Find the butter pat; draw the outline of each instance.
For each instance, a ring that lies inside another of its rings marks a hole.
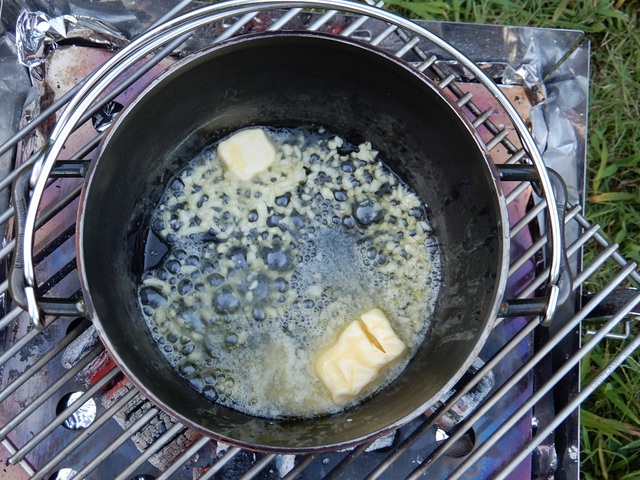
[[[217,155],[226,167],[228,171],[241,180],[249,180],[256,174],[265,170],[274,162],[276,154],[275,147],[262,128],[251,128],[243,130],[220,142],[217,148]]]
[[[384,313],[377,307],[361,315],[361,318],[350,323],[340,335],[335,344],[324,350],[319,354],[314,363],[314,371],[329,391],[335,404],[341,406],[352,400],[367,386],[377,379],[382,369],[400,357],[406,350],[406,345],[395,333]]]

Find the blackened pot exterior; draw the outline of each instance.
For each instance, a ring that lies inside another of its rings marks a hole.
[[[110,130],[89,173],[79,208],[78,260],[86,303],[105,345],[128,377],[155,403],[184,423],[210,436],[243,447],[265,451],[304,452],[343,448],[383,434],[420,415],[454,385],[477,355],[492,327],[505,286],[508,266],[506,205],[497,176],[473,127],[453,102],[420,73],[386,53],[347,39],[314,34],[277,33],[236,39],[189,57],[166,72],[123,111]],[[442,248],[443,284],[427,338],[404,372],[390,386],[352,409],[323,418],[273,420],[253,417],[211,402],[190,387],[165,360],[149,333],[138,307],[135,290],[140,278],[139,258],[151,213],[170,178],[201,149],[233,131],[250,125],[285,126],[321,126],[354,142],[370,140],[387,164],[416,190],[431,210],[430,221]]]

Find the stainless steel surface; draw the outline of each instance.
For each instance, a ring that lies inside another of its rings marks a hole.
[[[634,264],[629,264],[598,232],[598,225],[589,225],[579,209],[584,200],[585,160],[586,91],[588,86],[588,44],[580,44],[580,33],[570,31],[421,22],[422,26],[439,35],[480,65],[499,66],[502,73],[496,77],[505,89],[508,66],[515,72],[520,65],[536,65],[546,88],[547,100],[533,107],[532,124],[544,160],[563,175],[569,186],[571,200],[575,205],[566,219],[566,234],[572,244],[570,261],[575,275],[576,293],[597,272],[616,276],[586,304],[557,314],[558,323],[540,349],[531,354],[518,375],[532,375],[531,366],[546,362],[540,352],[558,353],[562,360],[551,375],[544,377],[543,385],[526,393],[524,401],[511,410],[500,401],[505,390],[500,387],[481,405],[498,405],[487,412],[473,427],[479,436],[476,451],[483,451],[491,443],[509,438],[482,423],[490,420],[498,426],[515,424],[517,417],[532,405],[538,421],[537,434],[530,433],[505,461],[496,463],[493,470],[473,469],[487,464],[473,453],[464,464],[439,453],[450,447],[456,432],[429,458],[434,421],[493,369],[499,368],[525,343],[542,331],[534,319],[517,325],[485,359],[486,365],[453,395],[433,418],[412,424],[389,452],[365,453],[365,447],[329,455],[297,457],[292,470],[273,473],[282,458],[277,455],[246,466],[238,460],[248,454],[240,449],[220,447],[203,437],[176,458],[163,478],[211,478],[217,473],[232,471],[239,477],[245,472],[265,478],[314,478],[332,476],[400,478],[411,474],[411,470],[399,472],[399,464],[406,459],[416,475],[425,470],[435,478],[445,478],[460,466],[457,475],[478,478],[483,471],[487,478],[522,478],[523,465],[530,464],[529,455],[541,444],[547,449],[568,419],[575,419],[578,407],[640,344],[638,337],[628,342],[620,354],[607,365],[601,374],[579,393],[574,376],[566,375],[589,350],[629,318],[625,314],[636,300],[618,310],[590,341],[578,350],[566,350],[563,343],[578,341],[581,321],[619,285],[637,285],[640,279]],[[138,394],[134,388],[106,408],[100,409],[91,427],[70,437],[58,427],[16,466],[8,467],[7,479],[20,478],[17,469],[44,479],[57,468],[70,465],[90,478],[114,478],[139,455],[124,453],[131,432],[110,429],[112,416],[120,411]],[[40,342],[44,335],[55,343],[64,337],[64,319],[49,318],[42,334],[28,328],[28,318],[14,307],[0,322],[6,345],[0,360],[4,367],[3,388],[16,381],[24,384],[0,404],[0,424],[5,424],[16,403],[36,398],[61,375],[60,368],[53,368],[57,360],[45,362],[39,372],[28,368],[47,352]],[[458,101],[468,107],[490,143],[504,123],[498,109],[472,88],[474,84],[455,82],[449,85],[459,89]],[[39,414],[41,407],[1,443],[16,463],[21,455],[14,455],[27,444],[30,432],[47,431],[55,413]],[[397,52],[412,39],[392,25],[383,26],[369,20],[350,33],[366,38]],[[525,245],[513,261],[510,272],[513,277],[540,258],[540,248],[548,241],[544,233],[530,245]],[[422,70],[450,68],[450,64],[441,62],[428,45],[419,45],[424,50],[409,50],[406,55]],[[577,436],[565,451],[558,450],[560,465],[570,478],[579,478]],[[574,389],[560,408],[544,419],[545,396],[537,391],[562,390],[567,383]],[[549,278],[542,268],[537,276],[527,277],[514,292],[515,296],[526,295]],[[521,159],[523,152],[507,138],[495,153],[510,163]],[[240,32],[254,17],[252,12],[227,20],[224,36]],[[318,29],[337,25],[344,29],[339,13],[315,16]],[[581,245],[596,245],[602,253],[588,265],[581,265]],[[514,210],[530,186],[523,183],[506,196]],[[37,124],[32,123],[12,141],[0,147],[0,152],[7,152],[30,131],[35,133]],[[569,154],[553,141],[563,119],[561,143],[573,145]],[[51,114],[73,95],[68,94],[47,109]],[[135,472],[162,475],[148,464]],[[15,169],[0,184],[3,189],[15,179]],[[130,427],[133,431],[153,415],[149,413]],[[24,366],[20,358],[28,351],[33,357]],[[106,464],[115,457],[119,466],[113,470]],[[37,158],[33,155],[21,169],[28,169]],[[72,293],[59,286],[52,287],[55,293]],[[515,213],[512,227],[526,213]],[[499,321],[495,331],[514,322]],[[3,250],[3,257],[11,252],[10,241]],[[462,427],[473,424],[473,412]],[[8,209],[1,219],[9,219],[13,213]],[[447,79],[450,74],[442,70],[439,78]],[[6,292],[6,281],[0,285],[0,292]]]

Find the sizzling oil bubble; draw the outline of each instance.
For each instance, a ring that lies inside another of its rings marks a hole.
[[[169,362],[206,398],[254,415],[269,417],[312,416],[339,411],[313,371],[313,362],[318,351],[334,341],[345,326],[369,308],[382,307],[397,334],[409,346],[410,354],[380,376],[379,381],[362,394],[367,396],[384,387],[401,372],[424,339],[440,282],[440,252],[426,220],[426,211],[417,196],[380,161],[369,143],[354,145],[328,133],[294,129],[265,129],[276,147],[278,156],[270,168],[250,181],[240,181],[227,173],[215,155],[215,145],[201,153],[171,180],[151,219],[154,234],[167,250],[146,266],[139,291],[140,305],[152,335]]]
[[[264,247],[259,250],[261,255],[268,267],[278,271],[283,271],[288,270],[291,266],[291,257],[290,253],[281,247],[272,248]]]
[[[384,216],[384,212],[382,208],[372,201],[367,199],[361,202],[356,203],[353,205],[354,217],[359,226],[363,227],[367,227],[372,224],[380,222]]]
[[[166,306],[168,299],[160,292],[152,287],[144,287],[140,289],[139,296],[141,304],[152,308],[156,308]]]
[[[236,293],[229,287],[223,287],[214,294],[213,299],[213,307],[220,313],[231,313],[235,312],[239,309],[241,304],[240,299]]]

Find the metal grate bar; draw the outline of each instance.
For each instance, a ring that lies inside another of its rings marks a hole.
[[[312,31],[316,31],[323,27],[327,23],[339,12],[336,10],[328,10],[323,14],[306,29]]]
[[[0,431],[0,438],[5,438],[15,427],[21,423],[46,401],[52,395],[84,368],[104,350],[103,344],[98,344],[85,356],[75,365],[66,372],[56,381],[46,389],[34,400],[22,410],[3,427]]]
[[[571,249],[573,250],[567,252],[568,256],[572,256],[573,254],[577,253],[578,249],[583,246],[596,234],[599,229],[599,225],[594,225],[583,232],[573,244],[572,242]]]
[[[165,445],[181,432],[187,428],[178,422],[174,426],[165,432],[149,446],[144,451],[137,459],[117,476],[115,480],[127,480],[135,471],[138,468],[142,465]]]
[[[59,414],[46,426],[36,434],[8,460],[8,463],[14,464],[20,461],[48,435],[66,420],[74,411],[78,409],[78,405],[82,405],[103,388],[120,373],[119,368],[115,367],[108,372],[97,382],[93,385],[76,400]]]
[[[240,477],[240,480],[251,480],[261,473],[261,471],[269,465],[275,458],[277,454],[266,454],[251,467],[245,474]]]
[[[521,153],[523,160],[526,156],[525,150],[520,149],[513,144],[508,137],[503,139],[502,144],[509,153],[513,155],[519,152],[523,152]],[[498,127],[489,119],[491,112],[489,114],[480,124],[486,127],[492,135],[496,135],[500,132],[500,128]],[[456,84],[452,84],[449,89],[459,98],[465,94]],[[475,115],[481,114],[481,111],[471,100],[468,104],[468,109]]]
[[[23,310],[18,307],[14,307],[11,311],[0,320],[0,330],[4,329],[5,328],[10,324],[17,318],[18,318],[23,311]]]
[[[512,156],[504,163],[510,164],[527,161],[526,160],[526,153],[523,149],[519,149],[519,150],[512,154]]]
[[[544,211],[546,207],[546,201],[542,200],[537,204],[520,219],[516,224],[511,227],[510,232],[510,238],[514,238],[520,231],[534,221],[538,215]]]
[[[281,17],[273,23],[267,28],[267,31],[273,31],[281,29],[283,27],[290,21],[295,17],[302,11],[302,8],[293,8],[287,12]]]
[[[396,461],[417,441],[430,429],[433,423],[430,419],[424,422],[415,430],[387,457],[371,472],[365,478],[365,480],[376,480]]]
[[[63,198],[59,200],[50,207],[41,215],[40,220],[37,224],[38,228],[42,227],[46,223],[52,219],[58,214],[65,208],[71,204],[76,198],[78,198],[82,189],[82,184],[80,183],[68,192]]]
[[[549,269],[545,268],[538,277],[537,277],[525,288],[519,293],[518,298],[524,298],[534,293],[536,289],[542,286],[544,282],[544,276],[548,274],[548,270]],[[571,257],[573,255],[579,250],[582,245],[579,238],[567,247],[567,257]],[[573,288],[575,289],[581,283],[574,279],[573,284],[574,284]],[[597,235],[597,231],[593,236]]]
[[[574,283],[581,284],[585,282],[599,267],[612,257],[619,247],[619,245],[615,243],[610,245],[602,251],[590,265],[586,268],[578,275],[574,278]]]
[[[501,131],[489,141],[486,145],[488,150],[490,151],[503,141],[507,136],[509,132],[506,129]]]
[[[17,378],[3,389],[0,393],[0,402],[2,402],[6,399],[21,386],[25,383],[38,371],[62,351],[85,330],[81,325],[79,325],[75,328],[28,368]]]
[[[209,480],[217,473],[231,460],[238,454],[242,451],[239,447],[231,447],[209,468],[199,480]]]
[[[342,459],[324,478],[326,480],[336,480],[340,475],[344,473],[349,466],[360,456],[364,453],[369,446],[374,442],[372,441],[359,445],[352,450],[347,453]]]
[[[465,106],[473,97],[473,95],[470,91],[463,96],[456,102],[459,107],[461,108]]]
[[[283,477],[282,480],[293,480],[299,476],[315,459],[317,455],[313,454],[305,455],[300,462],[294,466],[294,468]]]
[[[12,206],[8,206],[10,207],[4,212],[0,215],[0,225],[4,225],[14,214],[14,210]]]
[[[369,20],[369,18],[365,16],[361,16],[358,18],[341,33],[342,36],[350,36],[356,32],[361,26]],[[376,3],[375,2],[375,6],[380,8],[384,5],[384,1],[380,1]],[[374,5],[374,2],[371,0],[364,0],[369,5]]]
[[[75,222],[69,226],[62,232],[46,245],[37,253],[34,256],[34,263],[39,264],[46,258],[50,255],[59,247],[69,240],[75,233]]]
[[[603,339],[606,334],[610,331],[633,309],[640,299],[640,292],[628,302],[587,342],[564,363],[542,386],[538,387],[529,399],[498,428],[492,436],[483,442],[473,453],[469,455],[453,473],[449,480],[455,480],[461,478],[461,475],[471,466],[473,462],[479,460],[499,438],[500,436],[505,434],[529,411],[558,383],[574,368],[578,365],[583,358]]]
[[[193,5],[191,0],[183,0],[165,13],[160,17],[152,24],[149,27],[146,31],[150,30],[155,27],[163,24],[179,14],[183,10]]]
[[[506,196],[506,202],[508,206],[510,204],[515,200],[529,188],[530,184],[526,182],[521,182]]]
[[[457,426],[455,431],[434,450],[419,468],[415,468],[412,478],[425,472],[428,467],[444,454],[448,448],[463,436],[466,431],[484,415],[488,413],[505,394],[511,389],[545,357],[555,346],[559,342],[578,326],[583,318],[593,309],[618,285],[636,268],[635,263],[631,263],[619,273],[615,277],[609,284],[586,304],[580,312],[569,321],[554,335],[499,388],[494,392],[467,418]]]
[[[377,46],[388,37],[397,30],[397,26],[395,25],[389,25],[385,30],[380,33],[369,42],[372,46]]]
[[[133,388],[124,395],[107,409],[100,416],[96,417],[91,425],[78,433],[80,434],[75,438],[66,446],[50,459],[48,463],[41,468],[31,480],[41,480],[51,472],[56,466],[56,465],[70,454],[85,441],[89,439],[103,424],[112,419],[113,415],[124,407],[140,392],[135,388]]]
[[[488,110],[478,115],[472,123],[473,125],[476,129],[478,128],[487,122],[492,113],[492,110]],[[469,107],[473,103],[469,102],[468,102]]]
[[[74,199],[78,197],[82,188],[81,184],[76,187],[64,197],[51,207],[46,210],[39,218],[37,224],[37,228],[41,227],[50,220],[71,203]],[[15,247],[15,239],[11,239],[0,251],[0,260],[4,259],[7,255],[13,251]]]
[[[209,443],[212,441],[210,438],[204,436],[199,439],[192,445],[175,461],[159,476],[155,480],[170,480],[171,475],[177,471],[181,467]]]
[[[255,17],[258,12],[249,12],[241,16],[240,19],[236,20],[230,25],[225,25],[225,29],[216,40],[220,42],[221,41],[231,37],[237,33],[248,23]]]
[[[85,159],[99,144],[102,139],[106,134],[107,130],[103,130],[105,131],[100,132],[92,139],[86,144],[82,147],[74,154],[69,159]]]
[[[559,412],[555,416],[548,425],[538,431],[536,435],[499,473],[495,480],[505,480],[512,471],[547,437],[585,401],[634,351],[640,347],[640,335],[637,335],[619,354],[614,357],[592,381],[581,389],[580,393]]]
[[[480,125],[485,124],[485,126],[490,132],[494,136],[500,133],[500,129],[493,124],[489,119],[492,112],[488,111],[488,115],[477,124],[473,123],[474,127],[478,128]],[[502,143],[509,153],[514,154],[518,151],[518,148],[507,138],[502,139]],[[457,85],[454,84],[448,85],[450,90],[458,99],[466,95]],[[441,69],[434,64],[432,67],[432,71],[442,80],[447,79],[448,75]],[[480,110],[472,101],[467,102],[470,111],[476,116],[481,114]],[[412,49],[421,60],[425,60],[427,57],[426,53],[418,46]],[[401,30],[398,30],[398,35],[404,42],[408,42],[410,39],[408,35]]]
[[[438,84],[439,88],[443,90],[451,85],[456,78],[456,76],[452,74],[450,74],[445,78],[441,80]]]
[[[86,81],[85,77],[76,85],[57,100],[47,107],[38,115],[34,118],[0,146],[0,155],[5,154],[18,144],[21,140],[31,134],[40,125],[72,99],[80,90]],[[4,188],[10,184],[21,172],[18,168],[9,174],[0,185],[0,189]],[[36,158],[31,156],[30,162],[23,164],[25,169],[35,162]]]
[[[580,238],[571,243],[567,248],[567,257],[570,257],[569,258],[578,252],[579,250],[583,245],[583,243]],[[592,239],[597,233],[598,232],[594,232],[592,236]],[[631,263],[627,262],[624,266],[627,266]]]
[[[428,68],[429,68],[437,61],[437,57],[433,54],[432,56],[423,61],[423,63],[418,66],[418,69],[422,72]]]
[[[477,125],[474,120],[473,125],[477,128],[482,125],[493,135],[497,135],[501,130],[490,120],[491,110],[483,112],[471,101],[467,105],[469,110],[476,116],[481,115],[481,120]],[[505,137],[501,143],[509,153],[513,155],[512,159],[510,159],[505,163],[514,163],[518,161],[526,161],[528,158],[526,152],[521,148],[519,148],[510,141],[509,137]],[[459,98],[465,94],[456,84],[452,84],[449,89]]]
[[[75,257],[59,269],[51,278],[39,285],[38,289],[39,293],[43,295],[49,292],[53,286],[57,285],[63,279],[73,271],[76,269],[76,264]]]
[[[0,367],[5,364],[8,360],[16,354],[36,337],[40,332],[34,329],[30,331],[21,338],[8,349],[0,357]],[[49,324],[46,325],[49,326]]]
[[[508,275],[511,276],[528,261],[546,244],[547,239],[545,234],[544,234],[537,240],[510,265]],[[599,227],[596,225],[581,234],[578,240],[579,240],[582,245],[588,241],[595,233]],[[565,217],[565,225],[569,223],[582,209],[578,206],[574,206]]]
[[[153,406],[139,419],[133,423],[127,428],[99,454],[84,466],[76,475],[78,478],[82,479],[91,472],[93,471],[112,454],[120,448],[126,441],[130,439],[133,434],[141,429],[158,414],[159,410]]]
[[[12,455],[16,452],[16,448],[10,440],[6,438],[2,440],[2,444],[10,455]],[[22,460],[19,464],[25,471],[30,476],[34,474],[35,472],[34,468],[26,460]]]
[[[2,260],[14,250],[15,246],[15,239],[13,239],[6,243],[6,245],[2,248],[0,250],[0,261]]]
[[[628,263],[626,259],[622,255],[615,251],[612,255],[613,260],[617,262],[621,266],[627,265]],[[602,247],[606,247],[609,245],[603,235],[598,232],[593,237],[596,242]],[[591,225],[582,215],[578,215],[576,219],[580,224],[583,228],[587,228]],[[637,271],[633,271],[630,276],[635,282],[640,284],[640,275]]]
[[[434,426],[437,421],[467,393],[482,380],[482,378],[486,375],[501,362],[504,358],[509,353],[535,330],[538,326],[538,322],[534,319],[528,323],[520,330],[490,359],[485,364],[471,379],[467,384],[466,384],[440,407],[438,408],[437,412],[422,424],[408,437],[379,465],[367,476],[367,480],[373,480],[378,478],[419,439],[427,431]]]
[[[3,190],[11,186],[14,180],[20,176],[25,170],[32,166],[39,157],[39,155],[32,155],[32,156],[5,176],[0,182],[0,190]]]
[[[394,51],[394,55],[400,58],[401,58],[416,46],[419,42],[419,38],[417,37],[413,37],[410,41],[405,43],[402,47],[395,52]],[[442,86],[441,84],[441,88],[445,88]]]

